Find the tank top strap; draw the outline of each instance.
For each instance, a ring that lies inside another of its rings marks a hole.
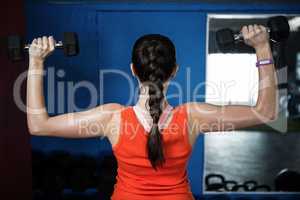
[[[134,111],[133,106],[128,106],[128,107],[121,111],[121,118],[120,125],[118,142],[114,145],[113,150],[116,150],[121,144],[124,139],[124,137],[129,138],[135,137],[139,137],[138,131],[139,132],[144,133],[145,130],[142,124],[140,124],[138,120]],[[173,112],[173,117],[172,115],[171,122],[169,122],[173,124],[168,124],[167,126],[168,128],[170,125],[178,127],[175,129],[180,130],[179,132],[183,137],[185,142],[189,148],[192,148],[189,139],[189,129],[188,118],[187,109],[185,105],[181,105],[176,107],[170,112]]]

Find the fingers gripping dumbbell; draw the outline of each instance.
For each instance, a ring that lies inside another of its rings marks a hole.
[[[290,27],[287,18],[283,16],[270,17],[267,23],[267,31],[269,32],[270,36],[270,40],[274,42],[280,42],[286,40],[289,36],[290,31]],[[241,32],[237,33],[236,33],[232,30],[228,28],[216,31],[216,39],[218,46],[222,49],[231,47],[236,43],[244,40],[243,36]]]
[[[28,51],[30,44],[24,44],[22,39],[20,36],[16,35],[10,35],[12,36],[8,36],[7,43],[8,55],[10,60],[13,61],[19,61],[24,59],[24,51]],[[77,34],[73,32],[65,32],[63,36],[63,41],[59,41],[55,43],[55,48],[59,49],[63,49],[65,57],[66,56],[74,56],[78,55],[79,51],[79,46]]]

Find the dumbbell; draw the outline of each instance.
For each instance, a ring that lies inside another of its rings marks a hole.
[[[225,179],[225,177],[224,176],[220,174],[215,174],[214,173],[206,175],[205,179],[206,189],[208,191],[217,191],[223,189],[224,189]]]
[[[277,175],[274,181],[276,191],[287,192],[300,192],[300,173],[297,171],[292,170],[288,169],[282,169]]]
[[[270,40],[274,42],[281,42],[285,40],[289,37],[290,29],[289,22],[288,24],[288,19],[284,16],[276,16],[268,19],[267,24],[267,30],[270,34]],[[241,32],[240,33],[236,33],[232,30],[228,28],[216,31],[216,39],[217,43],[221,50],[222,49],[226,49],[231,47],[236,43],[242,41],[243,41],[243,36]]]
[[[23,39],[18,35],[9,35],[7,39],[7,44],[8,56],[11,61],[19,61],[24,59],[24,52],[29,50],[30,44],[25,44],[23,43]],[[65,57],[66,56],[74,56],[78,55],[79,51],[79,46],[77,34],[73,32],[64,32],[63,37],[63,41],[57,41],[54,48],[63,49]]]

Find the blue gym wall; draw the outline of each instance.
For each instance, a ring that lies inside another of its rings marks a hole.
[[[119,69],[130,75],[129,67],[130,59],[130,49],[133,42],[139,35],[156,32],[168,35],[174,42],[177,48],[178,63],[181,67],[175,80],[183,86],[183,102],[189,101],[191,97],[188,90],[193,91],[197,83],[205,81],[206,13],[300,13],[300,4],[296,6],[257,4],[251,6],[243,4],[214,4],[192,3],[187,4],[177,3],[157,3],[153,4],[141,3],[71,3],[67,3],[41,3],[27,2],[26,8],[27,20],[27,40],[44,35],[52,35],[58,39],[62,38],[62,33],[66,31],[73,31],[78,33],[80,44],[80,53],[78,57],[66,58],[62,56],[62,51],[57,51],[47,60],[46,67],[55,66],[54,70],[49,70],[45,79],[54,75],[55,83],[45,81],[45,89],[54,88],[52,92],[45,92],[46,104],[54,100],[55,104],[49,103],[48,109],[51,115],[55,115],[67,112],[71,100],[68,96],[67,83],[71,81],[75,84],[85,80],[92,83],[97,92],[97,103],[115,102],[127,105],[129,96],[126,88],[130,87],[126,81],[115,75],[107,76],[103,84],[99,79],[99,70]],[[109,142],[105,139],[70,139],[39,137],[32,137],[32,148],[47,151],[62,149],[75,154],[85,153],[98,157],[112,153]],[[202,193],[203,158],[204,152],[204,137],[200,136],[197,141],[188,168],[193,193],[200,197]],[[84,110],[89,108],[90,96],[86,89],[82,88],[76,91],[74,104]],[[286,199],[295,199],[295,195],[278,194],[270,196]],[[246,195],[252,199],[265,199],[268,195]],[[229,198],[234,199],[245,196],[244,194],[231,194]],[[178,99],[170,99],[171,104],[175,106],[179,103]],[[64,85],[65,89],[61,91],[57,90],[58,83]],[[196,94],[205,95],[203,86]],[[171,88],[170,93],[176,94],[176,88]],[[191,73],[187,75],[186,67],[190,67]],[[104,96],[100,97],[101,92],[104,92]],[[129,104],[135,104],[133,99]],[[202,97],[197,101],[204,101]],[[64,70],[63,74],[58,70]]]

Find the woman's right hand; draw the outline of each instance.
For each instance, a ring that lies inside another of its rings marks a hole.
[[[48,37],[45,36],[41,38],[37,38],[33,40],[29,48],[29,56],[30,60],[35,60],[43,62],[55,49],[55,41],[53,37],[52,36]]]

